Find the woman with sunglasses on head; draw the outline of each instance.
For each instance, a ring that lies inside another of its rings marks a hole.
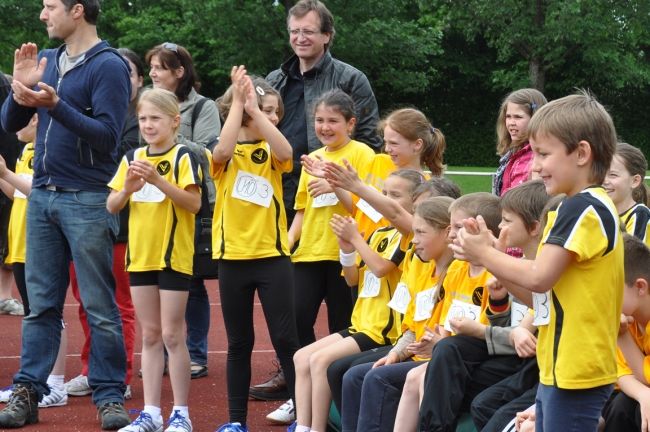
[[[197,157],[204,174],[202,179],[205,183],[210,208],[208,212],[211,216],[215,201],[215,185],[209,173],[211,155],[206,153],[205,146],[211,139],[220,135],[221,129],[220,117],[214,102],[198,93],[201,85],[190,53],[182,46],[168,41],[153,48],[146,54],[146,62],[150,67],[149,75],[153,83],[153,87],[169,90],[175,94],[179,102],[181,122],[178,134],[178,143],[187,146]],[[203,278],[192,277],[190,284],[190,292],[186,311],[187,343],[191,360],[192,378],[200,378],[208,375],[207,360],[207,339],[210,321],[210,304]],[[195,231],[198,235],[202,231],[200,211],[197,215]],[[207,205],[204,199],[201,205]]]

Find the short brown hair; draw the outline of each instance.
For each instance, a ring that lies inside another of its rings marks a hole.
[[[540,222],[543,209],[550,198],[542,180],[532,180],[523,183],[507,191],[501,198],[499,205],[500,210],[512,211],[522,219],[529,234],[533,229],[536,222]]]
[[[417,109],[409,108],[394,110],[378,123],[377,130],[381,136],[386,126],[390,126],[393,130],[401,135],[409,141],[415,141],[422,138],[423,144],[420,159],[421,164],[426,165],[431,172],[432,176],[441,177],[446,167],[442,162],[443,158],[443,153],[446,147],[446,141],[443,133],[438,128],[434,128],[423,113]]]
[[[604,107],[590,94],[586,91],[581,91],[580,93],[552,101],[540,109],[531,120],[528,126],[528,136],[534,139],[541,134],[550,135],[556,138],[566,146],[566,153],[570,154],[576,150],[580,141],[586,141],[591,146],[592,161],[589,181],[594,184],[602,184],[611,167],[612,159],[616,149],[617,141],[616,131],[611,117]]]
[[[632,286],[637,279],[644,279],[650,283],[650,251],[643,241],[631,235],[623,233],[624,251],[624,258],[625,280],[626,285]]]
[[[511,150],[517,150],[528,142],[528,133],[523,133],[518,141],[513,141],[506,126],[506,119],[507,105],[510,103],[518,105],[532,117],[541,107],[547,104],[547,100],[543,94],[535,89],[528,88],[515,91],[507,95],[504,99],[501,106],[496,126],[497,138],[497,155],[502,156]]]
[[[417,186],[413,192],[412,197],[413,200],[425,193],[429,193],[431,197],[436,196],[447,196],[453,199],[459,198],[462,194],[459,186],[450,179],[443,177],[433,177],[421,183]]]
[[[251,76],[252,85],[256,88],[256,94],[259,106],[261,110],[263,106],[263,97],[269,95],[277,97],[279,110],[278,116],[278,120],[282,120],[284,113],[284,107],[282,99],[278,91],[270,85],[267,81],[260,77],[255,76]],[[233,89],[231,85],[222,96],[215,101],[216,106],[224,120],[225,121],[229,115],[233,100]],[[245,126],[246,124],[251,118],[244,109],[241,126]],[[263,96],[257,90],[258,86],[262,90]]]
[[[464,211],[469,216],[475,218],[480,214],[485,221],[487,227],[495,237],[499,236],[500,230],[499,226],[501,221],[501,214],[499,208],[500,197],[484,192],[477,192],[462,196],[454,201],[449,208],[450,213],[457,210]]]
[[[290,31],[290,20],[292,16],[299,18],[301,18],[311,11],[315,12],[317,14],[321,33],[325,33],[330,35],[329,42],[324,45],[325,51],[329,50],[334,38],[336,32],[334,26],[334,19],[332,14],[322,2],[318,0],[299,0],[289,11],[287,15],[287,27]]]

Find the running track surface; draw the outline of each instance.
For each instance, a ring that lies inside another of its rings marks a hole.
[[[209,336],[208,377],[191,380],[189,409],[195,432],[213,432],[224,423],[228,421],[225,368],[226,362],[227,341],[224,329],[217,282],[206,281],[211,304],[211,327]],[[67,406],[39,409],[39,423],[22,428],[27,432],[102,431],[95,406],[88,397],[70,397]],[[0,346],[0,388],[11,385],[13,375],[19,368],[21,345],[21,317],[0,315],[0,327],[2,331],[2,342]],[[256,338],[252,360],[252,382],[256,384],[267,380],[274,368],[271,362],[275,357],[261,307],[257,298],[254,319]],[[66,382],[80,374],[82,367],[80,355],[83,340],[83,332],[79,323],[77,312],[78,304],[69,291],[65,305],[64,316],[68,331]],[[284,432],[288,426],[274,425],[265,420],[266,415],[282,404],[282,402],[264,402],[250,399],[248,421],[249,432]],[[141,355],[141,332],[138,324],[131,388],[134,397],[125,404],[127,409],[143,409],[142,380],[138,377]],[[169,417],[173,404],[169,376],[163,379],[162,408],[164,418]],[[317,339],[327,335],[325,306],[322,307],[316,326]],[[13,297],[20,298],[14,286]]]

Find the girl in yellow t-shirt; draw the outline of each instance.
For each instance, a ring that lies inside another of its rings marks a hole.
[[[608,195],[612,200],[615,206],[627,233],[640,239],[650,248],[650,236],[647,229],[650,228],[650,191],[644,179],[648,166],[646,159],[640,149],[626,143],[618,143],[615,155],[612,160],[612,164],[603,184]]]
[[[325,430],[331,402],[331,396],[327,375],[327,367],[336,359],[394,343],[401,333],[399,314],[387,306],[396,288],[402,272],[399,267],[404,256],[400,246],[401,234],[393,227],[378,228],[365,242],[354,219],[335,214],[330,223],[340,246],[340,260],[347,284],[354,288],[358,287],[359,297],[355,304],[352,316],[352,325],[347,329],[330,335],[299,350],[294,359],[296,370],[296,387],[297,425],[310,425],[312,430]],[[421,175],[413,170],[401,170],[390,175],[384,184],[384,194],[412,213],[413,207],[411,197],[413,191],[421,180]]]
[[[293,356],[299,348],[295,324],[293,301],[293,283],[285,209],[282,203],[282,174],[292,171],[292,147],[276,126],[284,114],[280,94],[264,80],[247,76],[245,67],[234,67],[231,74],[232,85],[216,103],[225,121],[219,143],[213,150],[211,171],[217,187],[217,199],[213,221],[213,257],[219,261],[220,296],[225,327],[228,339],[227,375],[229,422],[218,429],[224,431],[246,431],[248,393],[251,377],[251,358],[255,337],[253,322],[253,309],[256,292],[261,303],[271,339],[283,369],[289,391],[293,397],[295,378]]]
[[[110,213],[117,213],[129,202],[130,207],[128,243],[126,257],[126,269],[129,274],[133,302],[143,335],[142,360],[144,409],[132,424],[121,429],[120,432],[137,432],[146,424],[153,430],[161,430],[163,425],[160,403],[161,384],[164,364],[163,345],[167,348],[174,403],[167,431],[192,431],[188,408],[190,359],[184,336],[184,319],[192,270],[194,235],[194,215],[199,211],[201,203],[199,188],[201,181],[198,163],[189,148],[176,143],[180,119],[178,103],[174,94],[164,89],[152,89],[142,93],[136,109],[141,134],[148,146],[131,150],[123,158],[116,174],[109,184],[111,190],[106,206]]]
[[[376,155],[369,160],[367,164],[359,169],[359,176],[363,183],[377,191],[382,191],[384,182],[390,173],[400,169],[408,169],[417,171],[426,178],[440,178],[444,172],[445,166],[442,162],[446,143],[445,138],[440,130],[432,126],[426,117],[421,111],[411,108],[406,108],[393,111],[380,121],[377,128],[383,135],[385,144],[384,148],[385,154]],[[352,212],[361,232],[365,232],[364,239],[368,238],[377,228],[388,226],[391,222],[382,216],[380,211],[365,200],[352,194],[353,207]],[[308,156],[302,156],[302,163],[308,169],[317,166],[318,162]],[[429,170],[428,174],[424,171],[424,167]]]
[[[334,214],[345,215],[352,209],[351,198],[347,193],[340,200],[324,179],[313,176],[302,170],[295,202],[296,215],[288,234],[291,249],[296,241],[301,240],[291,258],[294,264],[296,320],[300,345],[303,347],[315,342],[314,326],[322,300],[326,300],[330,334],[349,328],[352,309],[352,297],[341,271],[337,238],[330,228],[329,223]],[[324,146],[310,154],[311,158],[323,160],[338,164],[345,160],[357,168],[363,166],[374,154],[370,147],[350,138],[356,121],[354,102],[350,96],[337,88],[326,93],[315,102],[315,132]]]

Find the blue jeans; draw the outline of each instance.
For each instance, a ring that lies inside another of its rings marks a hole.
[[[208,336],[210,325],[210,303],[207,291],[203,279],[192,277],[190,283],[190,288],[185,317],[187,328],[187,339],[186,341],[190,356],[192,362],[202,365],[207,365],[208,345]]]
[[[119,223],[116,215],[111,215],[106,208],[107,193],[87,192],[59,192],[36,188],[31,191],[27,213],[26,256],[26,282],[31,312],[23,321],[21,365],[19,371],[14,377],[14,383],[30,383],[40,396],[50,393],[46,381],[56,359],[60,342],[62,313],[68,285],[70,260],[74,260],[81,296],[91,333],[88,381],[93,390],[93,403],[98,407],[109,402],[123,402],[124,382],[126,375],[126,355],[120,315],[115,302],[115,280],[112,272],[113,250]]]
[[[598,424],[603,408],[614,388],[614,384],[581,390],[567,390],[539,383],[536,399],[536,423],[535,428],[536,432],[552,431],[573,432],[597,432]]]
[[[377,432],[393,432],[398,407],[406,377],[410,370],[423,364],[422,362],[408,361],[387,365],[372,369],[373,363],[367,363],[352,367],[344,375],[341,419],[343,432],[354,432],[358,430]]]

